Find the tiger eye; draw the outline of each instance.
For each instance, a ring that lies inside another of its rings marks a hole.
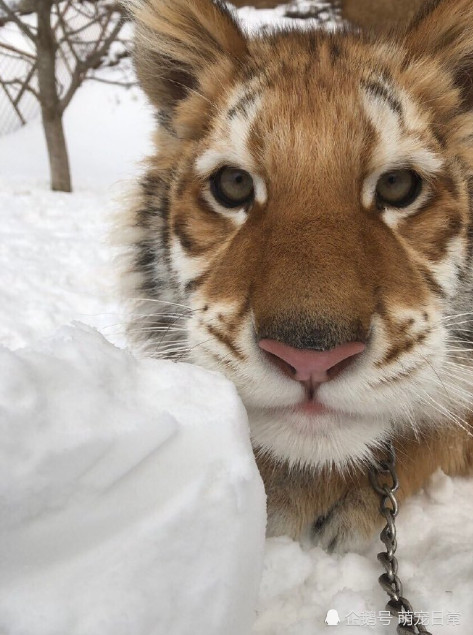
[[[231,208],[246,206],[253,200],[254,194],[254,185],[253,180],[250,174],[244,170],[237,168],[228,166],[224,166],[215,174],[211,177],[210,181],[211,191],[215,199],[224,207]]]
[[[422,183],[421,178],[415,171],[408,169],[400,169],[384,173],[379,179],[376,186],[376,196],[378,204],[402,208],[406,207],[412,203],[420,194]]]

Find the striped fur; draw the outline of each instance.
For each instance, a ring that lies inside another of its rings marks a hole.
[[[450,473],[465,473],[471,466],[473,299],[473,112],[473,8],[468,0],[433,0],[406,30],[378,37],[344,29],[335,32],[280,30],[249,38],[223,3],[210,0],[130,0],[129,6],[136,23],[136,65],[140,81],[159,113],[155,154],[148,159],[146,174],[138,185],[126,224],[130,255],[126,292],[134,299],[129,333],[147,354],[187,360],[225,373],[237,386],[249,412],[252,441],[268,491],[269,533],[308,535],[331,549],[352,546],[376,527],[376,506],[365,480],[366,467],[389,437],[398,445],[403,476],[401,497],[411,494],[440,466]],[[331,348],[344,341],[367,341],[367,350],[337,378],[318,387],[317,398],[332,412],[311,416],[297,409],[305,394],[303,386],[282,374],[256,343],[261,336],[286,341],[299,348]],[[224,164],[244,169],[254,177],[254,200],[248,208],[226,209],[214,198],[209,180]],[[423,183],[417,199],[401,209],[379,204],[375,190],[381,174],[401,168],[414,169]],[[354,508],[371,510],[362,524]]]

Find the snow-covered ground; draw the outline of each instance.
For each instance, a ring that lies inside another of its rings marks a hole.
[[[382,545],[376,538],[363,552],[336,556],[316,548],[306,551],[285,537],[263,541],[264,506],[261,487],[248,444],[245,415],[231,385],[216,375],[182,364],[153,360],[136,360],[124,349],[123,318],[116,302],[113,253],[107,242],[110,219],[120,205],[124,179],[140,170],[135,164],[148,151],[152,117],[138,89],[126,91],[91,83],[79,91],[65,117],[75,191],[72,195],[49,193],[46,153],[38,120],[0,140],[0,343],[6,347],[0,353],[0,424],[2,443],[0,454],[0,631],[4,635],[188,635],[250,635],[316,635],[333,627],[324,625],[328,610],[337,610],[340,621],[334,633],[387,635],[395,633],[395,624],[384,615],[385,596],[376,583],[381,569],[375,558]],[[426,489],[403,506],[398,520],[400,572],[406,594],[434,634],[473,635],[473,480],[436,475]],[[253,626],[249,627],[258,583],[259,597]],[[100,333],[83,326],[62,327],[76,320],[96,328]]]

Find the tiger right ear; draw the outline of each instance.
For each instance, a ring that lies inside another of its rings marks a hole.
[[[140,83],[154,105],[163,110],[169,112],[193,90],[202,91],[198,81],[203,72],[217,62],[227,62],[234,64],[242,61],[247,51],[246,41],[237,23],[229,9],[219,0],[124,0],[135,23],[135,44],[134,61]]]
[[[455,83],[461,92],[466,109],[473,108],[473,0],[431,0],[426,2],[423,8],[407,29],[406,36],[406,43],[409,50],[416,55],[428,55],[437,57],[443,66],[451,72]]]

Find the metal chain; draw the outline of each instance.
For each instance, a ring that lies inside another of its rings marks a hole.
[[[398,618],[397,635],[432,635],[420,622],[421,618],[415,616],[411,605],[407,599],[403,597],[402,584],[397,574],[398,570],[398,562],[395,556],[397,544],[395,520],[398,514],[398,504],[394,493],[400,488],[395,466],[396,457],[393,443],[387,442],[387,458],[371,468],[369,476],[372,487],[381,497],[380,512],[386,520],[386,525],[379,536],[387,550],[378,554],[377,558],[386,570],[379,578],[380,585],[386,591],[390,598],[385,609]]]

